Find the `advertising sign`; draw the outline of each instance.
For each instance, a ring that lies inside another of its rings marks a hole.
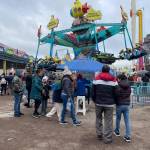
[[[6,53],[10,55],[14,55],[14,50],[11,48],[7,48],[5,51]]]

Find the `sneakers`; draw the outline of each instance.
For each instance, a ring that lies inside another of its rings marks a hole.
[[[101,135],[97,135],[97,139],[99,140],[103,140],[103,136]]]
[[[24,116],[24,114],[20,112],[19,114],[14,114],[14,117],[21,117],[23,114]]]
[[[38,113],[33,113],[32,117],[37,118],[41,117],[40,116],[40,114]]]
[[[126,142],[131,142],[131,138],[129,137],[123,136],[125,137],[123,137]],[[114,135],[118,137],[120,136],[120,133],[115,131],[114,130]]]
[[[72,124],[75,126],[80,126],[81,125],[81,121],[77,121]]]
[[[112,140],[108,141],[104,141],[105,144],[111,144],[112,142]]]
[[[131,138],[130,137],[126,137],[125,135],[124,140],[127,142],[131,142]]]
[[[21,113],[20,113],[21,116],[25,114]]]
[[[21,117],[21,115],[19,114],[14,114],[14,117]]]
[[[37,112],[36,114],[37,114],[40,118],[41,114]]]
[[[72,124],[75,126],[80,126],[81,125],[81,121],[77,121]],[[66,121],[62,121],[64,122],[60,121],[61,126],[62,125],[65,125],[69,123]]]
[[[61,126],[62,125],[65,125],[69,123],[66,121],[60,121]]]
[[[120,133],[115,131],[114,130],[114,135],[118,137],[120,136]]]
[[[46,114],[45,116],[49,118],[51,118],[53,116],[51,115]]]

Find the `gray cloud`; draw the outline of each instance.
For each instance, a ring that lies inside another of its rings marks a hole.
[[[42,24],[43,36],[49,32],[46,27],[50,17],[53,14],[60,19],[60,24],[58,30],[68,28],[70,27],[73,20],[70,15],[70,9],[74,1],[58,0],[4,0],[0,0],[0,42],[1,42],[12,47],[26,50],[30,54],[34,55],[37,47],[37,35],[36,37],[38,26]],[[127,12],[130,13],[130,0],[87,0],[88,3],[93,7],[102,11],[103,15],[103,19],[97,22],[120,22],[121,18],[119,5],[122,4]],[[120,34],[105,42],[106,44],[106,48],[109,52],[118,53],[119,50],[124,47],[123,39]],[[150,33],[149,25],[150,21],[149,13],[150,3],[146,0],[137,1],[137,8],[144,8],[144,35]],[[45,55],[49,54],[49,45],[45,45],[40,48],[39,56]],[[130,20],[129,22],[129,31],[130,29]],[[85,3],[86,1],[81,0]]]

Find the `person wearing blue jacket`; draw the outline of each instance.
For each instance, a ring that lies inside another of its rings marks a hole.
[[[86,85],[91,83],[90,82],[90,81],[84,78],[83,78],[82,74],[78,74],[77,78],[76,91],[76,95],[79,96],[86,96]]]
[[[90,83],[90,81],[89,81],[84,78],[83,78],[82,74],[78,74],[77,76],[76,89],[75,96],[85,96],[85,98],[87,94],[86,91],[86,85]],[[82,104],[79,105],[82,107]]]
[[[61,116],[62,108],[62,104],[63,102],[61,96],[61,80],[59,79],[55,81],[51,86],[51,90],[53,91],[52,97],[53,103],[54,101],[54,106],[53,107],[50,111],[46,116],[47,117],[51,117],[56,113],[57,113],[58,119],[60,122],[61,120]]]

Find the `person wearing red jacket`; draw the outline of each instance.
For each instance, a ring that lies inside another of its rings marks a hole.
[[[113,124],[113,109],[115,102],[115,88],[117,84],[116,79],[116,78],[112,76],[109,72],[110,71],[110,67],[108,65],[104,65],[102,69],[102,73],[98,74],[93,82],[92,89],[92,96],[94,103],[95,101],[96,115],[96,131],[98,139],[102,140],[103,139],[105,144],[112,143]],[[104,115],[104,125],[103,124],[103,113]],[[103,125],[104,127],[104,131],[103,129]]]

